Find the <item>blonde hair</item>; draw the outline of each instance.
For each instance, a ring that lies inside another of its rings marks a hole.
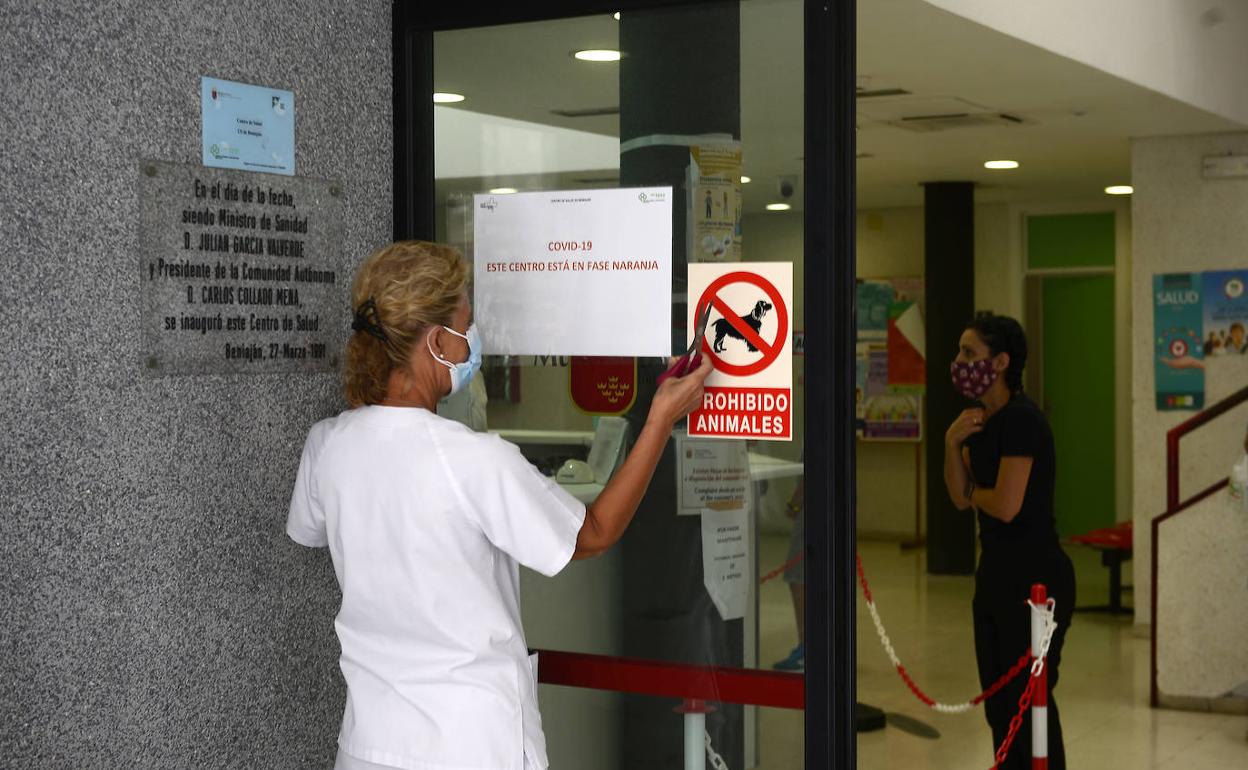
[[[374,328],[356,328],[347,342],[344,371],[345,395],[351,407],[380,403],[385,397],[390,374],[395,368],[407,368],[416,343],[427,328],[434,325],[449,325],[468,286],[469,266],[457,249],[441,244],[422,241],[400,241],[379,249],[366,259],[355,278],[352,289],[352,311],[358,315],[363,311],[366,322]]]

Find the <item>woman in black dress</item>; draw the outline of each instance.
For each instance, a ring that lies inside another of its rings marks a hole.
[[[947,431],[944,476],[949,496],[960,511],[971,507],[977,510],[982,551],[976,573],[973,609],[976,654],[981,685],[986,688],[1009,670],[1030,645],[1030,612],[1025,604],[1033,583],[1043,583],[1056,603],[1057,628],[1048,654],[1048,757],[1051,770],[1063,770],[1066,766],[1059,713],[1053,690],[1057,685],[1062,645],[1074,611],[1075,581],[1072,563],[1059,545],[1054,516],[1055,454],[1053,435],[1044,413],[1023,392],[1023,373],[1027,355],[1027,340],[1019,323],[1010,317],[990,316],[974,320],[961,335],[958,355],[951,367],[954,387],[976,404],[962,412]],[[1027,680],[1025,672],[984,704],[995,747],[1003,742]],[[1030,719],[1027,715],[1002,768],[1028,768],[1031,764]]]

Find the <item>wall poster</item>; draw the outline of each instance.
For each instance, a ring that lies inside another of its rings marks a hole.
[[[1200,273],[1174,273],[1158,275],[1153,277],[1155,373],[1156,406],[1158,410],[1202,409],[1204,404],[1205,376],[1204,346],[1202,341],[1203,313]]]
[[[867,440],[918,441],[922,436],[922,407],[926,384],[925,332],[921,304],[924,283],[920,277],[859,280],[857,296],[858,307],[857,380],[856,394],[857,428],[860,437]]]
[[[1248,270],[1204,272],[1201,296],[1204,307],[1203,320],[1203,352],[1206,358],[1215,358],[1227,355],[1248,355],[1248,294],[1244,291],[1248,282]]]
[[[690,148],[688,234],[687,252],[689,262],[738,262],[742,259],[741,196],[741,147],[739,142],[725,142],[716,144],[695,145]]]
[[[1205,400],[1205,371],[1232,357],[1248,354],[1248,269],[1196,273],[1175,273],[1154,275],[1154,331],[1156,408],[1162,411],[1203,409]]]

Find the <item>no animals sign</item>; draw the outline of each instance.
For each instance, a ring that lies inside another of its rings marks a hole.
[[[701,351],[711,359],[715,369],[708,378],[702,405],[689,416],[689,435],[792,441],[792,263],[690,263],[689,267],[689,335],[694,333],[694,320],[709,303],[711,312]]]

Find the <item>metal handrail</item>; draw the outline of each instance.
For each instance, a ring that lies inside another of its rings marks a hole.
[[[1179,466],[1180,440],[1190,433],[1228,412],[1248,400],[1248,387],[1245,387],[1167,431],[1167,509],[1164,515],[1173,513],[1193,502],[1181,503],[1179,499]]]
[[[1160,525],[1167,520],[1180,514],[1216,493],[1228,485],[1228,479],[1224,478],[1185,500],[1180,501],[1180,440],[1187,435],[1217,419],[1248,400],[1248,387],[1244,387],[1169,430],[1166,437],[1167,491],[1167,508],[1163,513],[1154,517],[1151,522],[1151,553],[1150,576],[1151,594],[1150,598],[1151,610],[1150,639],[1151,647],[1150,702],[1155,709],[1159,704],[1157,653],[1157,640],[1158,568]]]

